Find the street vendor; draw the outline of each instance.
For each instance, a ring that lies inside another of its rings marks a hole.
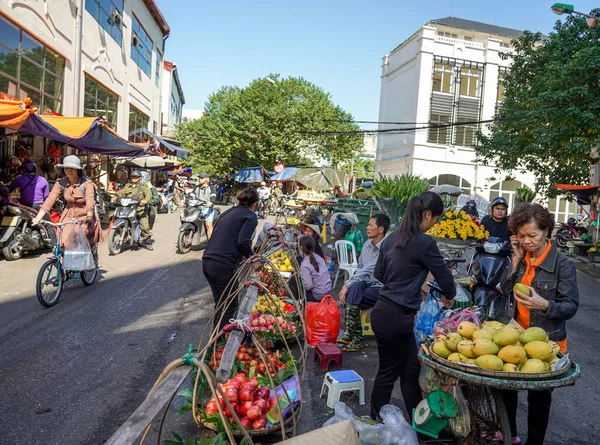
[[[378,299],[371,313],[371,325],[376,337],[379,360],[379,365],[373,388],[371,402],[371,414],[373,419],[379,419],[380,408],[389,403],[395,382],[400,378],[403,398],[410,419],[422,397],[418,382],[420,369],[414,335],[414,319],[422,301],[420,289],[429,272],[433,274],[444,295],[441,299],[446,307],[451,307],[456,291],[452,274],[445,263],[433,238],[425,234],[438,220],[444,211],[444,204],[440,196],[433,192],[427,191],[410,199],[399,229],[387,236],[381,246],[373,277],[383,284]]]
[[[562,353],[567,353],[567,341],[566,320],[571,319],[577,312],[579,301],[576,267],[572,261],[560,252],[550,241],[555,222],[552,214],[539,204],[523,204],[513,211],[508,223],[513,234],[510,238],[513,252],[512,266],[507,269],[501,283],[502,292],[506,295],[514,294],[516,305],[516,321],[525,329],[535,326],[542,328],[548,333],[549,339],[556,342],[560,347]],[[552,397],[552,389],[528,391],[527,445],[543,445],[549,419]],[[517,431],[516,417],[518,400],[518,391],[504,391],[503,395],[509,418],[514,443],[520,443]],[[513,288],[518,282],[524,285],[531,291],[529,296]]]
[[[305,207],[304,211],[305,215],[304,220],[306,223],[315,225],[320,227],[321,223],[318,217],[315,213],[315,209],[314,207],[309,205]]]
[[[227,297],[227,289],[234,276],[240,261],[253,255],[252,244],[254,233],[258,224],[256,212],[258,203],[258,195],[255,189],[245,188],[237,197],[238,205],[227,210],[219,217],[214,226],[212,236],[208,241],[203,256],[202,266],[204,275],[212,290],[216,312],[214,320],[215,325],[221,328],[228,323],[236,315],[237,304],[235,299],[224,311],[216,309],[223,299]],[[235,288],[234,284],[229,288]]]
[[[322,246],[320,245],[321,239],[320,231],[318,226],[312,223],[306,222],[302,222],[300,225],[300,230],[303,235],[311,237],[315,242],[315,246],[314,253],[318,255],[324,259],[324,254]]]
[[[299,240],[299,251],[303,258],[300,264],[300,270],[302,279],[306,293],[306,302],[315,302],[320,301],[323,297],[331,292],[332,288],[331,278],[328,270],[323,258],[315,254],[315,240],[309,236],[302,236]]]

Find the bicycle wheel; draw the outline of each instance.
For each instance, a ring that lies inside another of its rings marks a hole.
[[[80,276],[81,280],[85,286],[89,286],[93,284],[94,284],[95,281],[97,276],[98,270],[97,268],[96,268],[80,272]]]
[[[53,258],[44,263],[38,274],[36,285],[36,293],[38,300],[43,307],[53,307],[58,301],[62,292],[64,281],[64,272],[62,269],[59,259]]]
[[[474,443],[486,444],[492,442],[507,445],[512,445],[512,439],[508,414],[500,391],[495,389],[479,386],[468,385],[463,387],[465,396],[468,402],[471,419],[471,433]],[[498,433],[502,435],[501,440]]]

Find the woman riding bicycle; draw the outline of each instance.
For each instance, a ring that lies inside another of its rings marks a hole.
[[[73,219],[75,219],[84,224],[84,230],[95,258],[97,259],[97,243],[102,240],[101,228],[95,214],[95,190],[92,181],[83,175],[83,170],[80,160],[77,156],[71,155],[65,157],[62,164],[56,164],[54,168],[59,177],[48,197],[43,203],[39,212],[32,222],[34,225],[39,223],[50,210],[58,198],[62,196],[66,203],[66,207],[61,216],[60,223]],[[68,239],[75,227],[67,224],[63,229],[61,240],[61,247],[65,244],[64,240]]]

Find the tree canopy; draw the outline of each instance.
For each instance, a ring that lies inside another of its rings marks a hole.
[[[535,174],[537,192],[553,195],[553,183],[584,184],[589,181],[589,169],[593,162],[590,151],[598,145],[600,134],[600,28],[588,28],[585,19],[570,16],[563,22],[559,21],[544,42],[540,33],[525,32],[523,36],[512,42],[515,54],[502,56],[513,58],[510,70],[504,77],[504,98],[497,112],[497,120],[491,125],[490,132],[479,136],[480,145],[476,149],[478,162],[488,165],[495,165],[497,169],[512,172],[520,168]]]
[[[177,127],[177,137],[190,152],[190,164],[214,174],[223,175],[243,167],[262,165],[269,169],[278,159],[287,165],[299,165],[312,166],[317,158],[328,159],[334,168],[342,162],[348,163],[360,155],[363,145],[362,135],[351,115],[332,102],[330,94],[302,78],[291,77],[282,79],[276,74],[269,77],[255,80],[244,88],[229,86],[223,87],[210,96],[205,106],[205,114],[199,119],[185,122]]]

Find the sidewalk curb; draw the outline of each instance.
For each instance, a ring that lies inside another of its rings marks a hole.
[[[579,256],[571,255],[566,255],[572,260],[573,260],[576,266],[577,270],[585,274],[596,281],[600,282],[600,264],[596,265],[595,263],[592,263],[588,260]]]

